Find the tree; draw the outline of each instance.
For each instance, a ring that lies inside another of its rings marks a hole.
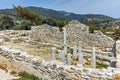
[[[0,30],[2,30],[11,29],[14,25],[14,21],[12,17],[11,19],[11,17],[6,15],[2,15],[1,17],[0,15]]]
[[[24,19],[29,20],[35,24],[33,25],[37,25],[41,24],[41,20],[40,16],[32,12],[27,9],[20,6],[16,7],[17,6],[13,6],[14,8],[17,12],[18,16]]]

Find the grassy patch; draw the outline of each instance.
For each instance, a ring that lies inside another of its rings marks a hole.
[[[98,62],[96,62],[96,68],[102,69],[103,68],[107,68],[109,66]]]
[[[13,75],[17,74],[17,72],[13,71],[10,73]]]
[[[68,49],[68,53],[69,53],[73,54],[73,49]]]
[[[21,36],[26,37],[28,35],[26,34],[21,34]]]
[[[20,72],[19,74],[18,72],[18,76],[22,77],[19,79],[16,80],[42,80],[37,77],[33,75],[29,74],[25,72]]]

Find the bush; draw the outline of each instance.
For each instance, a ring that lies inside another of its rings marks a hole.
[[[13,18],[7,15],[1,15],[0,18],[0,30],[3,30],[10,29],[14,26],[14,22]]]
[[[32,21],[27,20],[23,20],[19,22],[20,23],[12,28],[15,30],[30,30],[32,25],[34,25],[30,22]]]

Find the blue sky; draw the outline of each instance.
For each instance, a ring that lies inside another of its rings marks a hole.
[[[70,12],[73,12],[79,14],[102,14],[110,16],[116,18],[120,18],[120,0],[1,0],[0,3],[0,9],[11,8],[14,3],[15,6],[19,5],[24,6],[34,6],[47,8],[52,9],[58,10],[62,10]]]

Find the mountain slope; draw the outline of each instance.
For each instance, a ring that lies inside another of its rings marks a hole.
[[[97,14],[84,14],[86,15],[81,14],[77,14],[69,12],[62,11],[58,11],[50,9],[38,7],[29,6],[31,7],[26,7],[27,9],[45,18],[49,18],[62,19],[66,18],[67,19],[74,20],[78,20],[82,23],[86,24],[89,23],[94,24],[99,27],[106,27],[107,26],[107,22],[112,20],[116,20],[113,18],[105,15]],[[0,12],[1,14],[14,15],[15,16],[16,15],[16,11],[13,9],[1,9]]]
[[[34,7],[30,6],[31,7],[26,7],[27,9],[33,12],[43,16],[50,17],[62,18],[66,18],[79,20],[83,18],[96,18],[105,19],[103,18],[109,19],[113,19],[113,18],[108,16],[97,14],[86,14],[84,15],[72,13],[63,11],[58,11],[50,9],[38,7]],[[5,14],[16,15],[16,13],[14,9],[2,9],[1,8],[0,13]]]

